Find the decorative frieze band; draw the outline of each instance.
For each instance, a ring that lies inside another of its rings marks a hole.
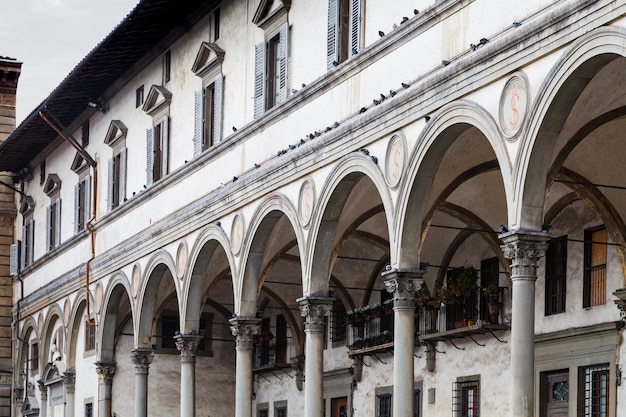
[[[297,301],[300,305],[301,316],[305,318],[305,332],[310,333],[323,333],[325,326],[325,317],[329,316],[334,299],[332,297],[314,296],[299,298]]]

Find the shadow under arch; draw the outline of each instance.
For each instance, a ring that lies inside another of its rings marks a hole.
[[[513,211],[510,210],[509,224],[525,230],[541,230],[543,220],[546,195],[554,148],[560,133],[577,100],[598,72],[616,59],[626,56],[626,29],[613,27],[602,27],[583,35],[572,44],[564,55],[556,63],[544,81],[530,110],[528,128],[521,136],[523,140],[515,163],[514,191],[516,204]]]
[[[381,172],[371,159],[358,151],[343,158],[329,175],[322,189],[312,217],[310,234],[311,238],[309,247],[310,255],[305,266],[310,273],[308,282],[303,282],[304,295],[327,296],[330,278],[337,253],[337,229],[339,221],[352,191],[361,180],[368,180],[377,194],[377,205],[382,205],[387,227],[387,232],[390,242],[394,240],[391,227],[393,220],[394,209],[389,190]]]
[[[18,369],[13,372],[13,377],[16,384],[18,385],[22,382],[19,379],[22,371],[26,370],[26,361],[30,359],[29,355],[31,354],[30,350],[30,339],[32,334],[34,334],[35,338],[38,342],[39,356],[38,369],[42,369],[41,362],[42,359],[41,350],[42,345],[41,340],[41,335],[38,334],[37,329],[37,324],[31,315],[24,320],[18,341],[19,345],[17,353],[17,363]]]
[[[109,283],[104,297],[99,329],[97,329],[97,340],[96,347],[98,362],[111,363],[115,362],[115,350],[118,316],[121,301],[125,296],[130,305],[131,320],[133,321],[133,329],[136,328],[135,323],[136,314],[132,300],[130,284],[128,279],[124,273],[118,271],[113,277]]]
[[[81,322],[82,320],[86,305],[86,292],[84,288],[81,288],[74,300],[67,327],[68,341],[68,354],[67,359],[68,367],[71,368],[75,367],[76,361],[76,351]],[[95,299],[90,295],[90,303],[95,306]],[[85,323],[85,327],[89,324]],[[98,326],[97,321],[95,326]]]
[[[51,347],[53,335],[53,331],[59,321],[63,329],[63,344],[64,342],[63,350],[65,350],[67,346],[67,339],[66,324],[64,321],[64,316],[60,306],[55,302],[50,308],[47,313],[42,332],[41,337],[43,341],[43,348],[40,356],[45,363],[52,361],[49,355]],[[65,352],[62,352],[65,360],[67,357]]]
[[[204,280],[210,263],[217,251],[222,251],[227,259],[228,267],[233,275],[235,262],[230,247],[228,238],[223,230],[219,227],[211,225],[204,230],[197,239],[191,252],[190,263],[191,267],[185,273],[180,306],[181,316],[181,328],[183,333],[187,333],[193,330],[198,331],[203,300],[206,285],[212,286]],[[234,295],[235,287],[231,277],[231,287]],[[214,280],[220,279],[220,274],[216,274]]]
[[[426,200],[436,173],[446,153],[458,137],[470,128],[476,128],[488,142],[495,155],[499,171],[502,177],[507,208],[512,205],[513,197],[511,164],[495,120],[483,107],[473,102],[462,100],[446,104],[433,116],[427,126],[420,134],[416,145],[408,159],[410,161],[400,186],[400,195],[404,196],[398,202],[398,216],[394,228],[399,239],[394,243],[398,246],[392,252],[391,263],[401,268],[414,268],[419,265],[423,219],[427,216]]]

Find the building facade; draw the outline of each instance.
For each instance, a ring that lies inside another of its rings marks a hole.
[[[626,3],[613,0],[511,1],[461,0],[416,1],[329,0],[312,2],[279,0],[143,0],[0,145],[0,171],[9,172],[16,193],[9,198],[15,217],[11,262],[13,281],[12,416],[307,416],[626,416],[626,393],[622,385],[622,337],[626,304],[626,142]]]

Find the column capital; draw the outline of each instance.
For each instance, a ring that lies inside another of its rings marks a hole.
[[[37,379],[37,385],[39,389],[40,393],[40,397],[42,401],[46,401],[47,399],[47,388],[43,380],[39,379],[38,381]]]
[[[257,334],[260,328],[260,318],[254,317],[235,316],[229,320],[231,327],[231,331],[236,340],[236,350],[247,349],[251,350],[253,346],[253,336]]]
[[[181,362],[194,362],[195,364],[196,359],[196,355],[195,355],[200,343],[204,336],[200,335],[182,334],[174,336],[175,343],[177,348],[180,353],[181,358]]]
[[[329,316],[334,298],[323,296],[306,296],[296,300],[300,305],[301,316],[305,318],[305,333],[324,333],[324,324],[325,322],[324,317]]]
[[[74,393],[75,391],[75,378],[76,374],[75,370],[71,369],[65,371],[63,375],[61,377],[65,387],[67,393]]]
[[[96,362],[96,371],[100,383],[108,384],[112,384],[113,379],[116,367],[116,362],[109,363],[103,362]]]
[[[148,374],[149,370],[149,366],[152,362],[154,357],[153,349],[150,348],[140,347],[131,350],[131,358],[134,364],[135,364],[136,374]]]
[[[394,305],[394,309],[399,308],[415,309],[416,294],[423,282],[424,269],[389,269],[381,274],[384,279],[384,283],[387,291],[393,295]]]
[[[549,237],[548,233],[544,231],[528,231],[516,230],[498,236],[504,243],[501,248],[505,257],[511,261],[511,280],[536,280],[537,276],[537,266],[539,259],[544,256],[548,247],[547,241]]]

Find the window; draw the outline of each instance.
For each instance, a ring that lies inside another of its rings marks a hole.
[[[545,315],[549,315],[561,313],[565,311],[566,295],[566,281],[567,259],[567,235],[562,237],[551,239],[549,242],[546,254],[545,295]]]
[[[215,100],[215,83],[213,83],[203,89],[203,97],[202,104],[203,102],[202,116],[203,129],[202,142],[202,150],[205,150],[214,145],[214,132],[213,127],[215,115],[215,108],[214,104]]]
[[[470,378],[468,379],[464,378],[454,383],[453,388],[452,405],[453,417],[479,417],[480,399],[479,380]]]
[[[82,146],[85,147],[89,144],[89,138],[90,140],[89,133],[90,126],[89,122],[89,118],[83,122],[81,130],[82,136]]]
[[[268,404],[257,405],[257,417],[269,417],[269,408]]]
[[[467,320],[476,319],[478,312],[478,287],[472,292],[461,296],[456,302],[446,304],[446,325],[448,330],[453,329],[459,326],[464,327]],[[447,285],[449,289],[454,284],[460,276],[469,270],[465,268],[459,268],[447,271]]]
[[[279,401],[281,402],[276,402],[274,406],[274,417],[287,417],[287,402],[285,401]]]
[[[85,317],[85,351],[95,350],[96,328],[95,324],[90,324],[88,319],[89,318]]]
[[[86,402],[85,405],[85,417],[93,417],[93,402]]]
[[[30,348],[30,370],[35,374],[37,370],[38,372],[39,360],[39,350],[38,343],[36,342],[32,342]]]
[[[418,388],[417,386],[414,390],[414,406],[413,417],[420,417],[421,415],[421,396],[422,398],[421,391],[421,382]]]
[[[213,13],[213,37],[214,41],[218,40],[219,39],[220,31],[220,10],[218,7]]]
[[[331,341],[333,342],[333,346],[343,345],[346,341],[347,332],[346,319],[346,311],[345,307],[343,303],[340,299],[336,298],[333,302],[331,320],[332,320],[331,331]]]
[[[606,304],[606,274],[607,252],[607,233],[606,228],[602,227],[585,231],[584,285],[583,297],[584,295],[583,306],[588,307]]]
[[[168,157],[169,153],[169,118],[167,116],[152,128],[147,130],[147,186],[167,175],[169,171]]]
[[[137,108],[143,105],[144,101],[144,85],[141,85],[140,87],[136,89],[136,108]]]
[[[255,75],[254,98],[254,116],[258,117],[265,111],[285,101],[287,96],[287,41],[288,27],[285,23],[277,33],[273,33],[266,42],[256,45],[255,50]]]
[[[361,34],[362,0],[329,0],[328,7],[327,50],[327,68],[330,69],[338,64],[343,62],[360,50]]]
[[[499,285],[499,270],[500,264],[498,258],[494,257],[489,259],[483,260],[481,262],[480,280],[481,280],[480,284],[481,288],[488,288],[491,284]],[[480,319],[486,321],[490,320],[488,305],[489,300],[481,290],[480,293]]]
[[[44,191],[50,199],[50,204],[46,209],[46,251],[51,251],[60,245],[61,237],[61,201],[60,197],[61,179],[55,174],[49,174],[44,187]]]
[[[46,163],[45,159],[41,161],[40,166],[40,185],[42,185],[45,183],[46,175]]]
[[[75,185],[75,234],[85,229],[86,222],[91,218],[91,177],[87,176]]]
[[[21,269],[27,267],[34,262],[35,220],[32,218],[32,213],[24,219],[24,223],[22,229],[22,239],[21,262]]]
[[[164,83],[166,83],[170,81],[171,77],[171,51],[168,50],[164,55],[164,66],[163,70],[164,78]]]
[[[180,329],[180,321],[179,316],[176,311],[165,310],[160,317],[158,326],[160,338],[160,342],[157,346],[162,349],[170,350],[160,353],[177,353],[176,343],[174,337]],[[199,345],[196,353],[200,353],[204,356],[212,356],[212,329],[213,313],[203,313],[200,318],[198,333],[204,336],[200,341]]]
[[[279,364],[287,364],[287,350],[288,346],[287,337],[287,324],[285,319],[283,315],[276,315],[276,324],[275,347],[275,362]]]
[[[392,417],[392,393],[383,393],[376,396],[376,417]]]
[[[611,382],[608,363],[589,367],[579,368],[579,411],[578,415],[582,417],[609,417],[609,412],[610,388]]]
[[[376,417],[392,417],[393,401],[393,396],[392,387],[376,388]],[[414,400],[413,417],[421,417],[421,397],[422,381],[416,381],[414,391]]]
[[[109,192],[108,205],[110,210],[119,206],[125,199],[126,177],[126,173],[127,155],[125,147],[109,161]]]
[[[567,369],[554,371],[542,372],[540,376],[540,381],[541,387],[540,391],[541,415],[550,416],[560,416],[568,414],[570,394],[569,377],[569,373]]]

